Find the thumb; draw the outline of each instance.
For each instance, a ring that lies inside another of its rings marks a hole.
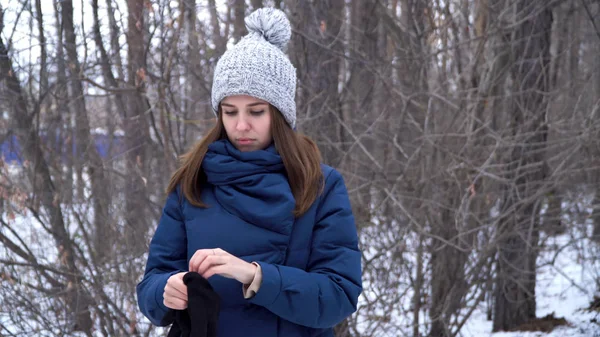
[[[185,277],[186,272],[181,272],[176,275],[177,282],[175,282],[175,287],[181,292],[187,295],[187,287],[184,282],[183,279],[184,275]]]

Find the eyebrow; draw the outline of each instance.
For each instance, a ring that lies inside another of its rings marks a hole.
[[[267,103],[259,102],[254,102],[256,103],[251,103],[246,106],[251,107],[262,105],[267,105]],[[226,103],[221,103],[222,106],[230,107],[235,108],[236,106]]]

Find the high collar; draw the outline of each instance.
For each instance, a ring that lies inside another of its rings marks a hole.
[[[207,178],[207,183],[214,186],[214,194],[220,205],[231,213],[250,223],[282,233],[289,231],[294,219],[292,211],[295,207],[295,200],[288,181],[284,165],[273,144],[263,150],[244,152],[238,150],[227,140],[219,140],[209,145],[208,150],[201,165]]]
[[[209,146],[203,162],[202,167],[210,184],[217,185],[234,184],[239,180],[249,176],[257,174],[286,172],[281,158],[273,144],[262,150],[243,152],[239,150],[227,139],[224,139],[213,142]]]

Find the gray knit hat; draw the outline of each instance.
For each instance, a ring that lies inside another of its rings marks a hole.
[[[228,96],[244,94],[267,101],[278,109],[291,127],[296,128],[296,106],[295,101],[296,79],[296,70],[284,52],[291,37],[291,24],[283,11],[273,8],[260,8],[245,18],[245,24],[249,33],[245,36],[235,45],[224,53],[217,64],[214,73],[212,92],[212,107],[215,114],[222,99]]]

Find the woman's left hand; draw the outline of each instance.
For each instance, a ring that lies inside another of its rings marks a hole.
[[[240,282],[245,285],[250,284],[253,280],[257,267],[254,265],[234,256],[227,252],[219,248],[213,249],[201,249],[196,251],[190,260],[189,267],[189,271],[198,273],[207,279],[216,274],[229,278],[238,280]]]

